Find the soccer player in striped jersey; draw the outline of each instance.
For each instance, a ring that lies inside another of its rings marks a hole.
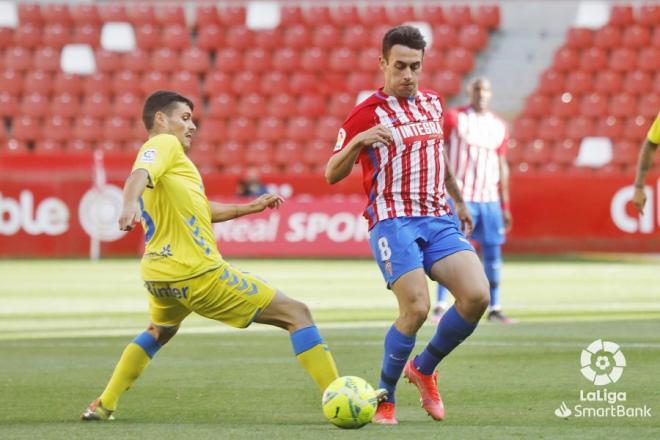
[[[395,388],[402,372],[419,390],[423,407],[435,420],[443,420],[445,412],[437,387],[437,364],[473,332],[488,303],[488,283],[475,251],[451,217],[445,193],[449,193],[455,202],[456,214],[467,231],[471,228],[471,219],[450,168],[446,166],[442,132],[442,107],[438,93],[418,88],[418,78],[421,72],[426,42],[417,28],[410,26],[399,26],[388,31],[383,38],[380,67],[384,74],[384,86],[354,108],[341,127],[333,154],[326,167],[326,180],[333,184],[348,176],[356,162],[361,164],[364,190],[368,199],[364,214],[369,224],[371,249],[388,287],[392,290],[399,303],[399,315],[385,336],[384,353],[379,386],[388,390],[387,399],[379,404],[374,422],[385,424],[396,424],[395,407]],[[456,299],[456,305],[448,310],[427,347],[413,359],[408,359],[415,345],[416,334],[426,319],[431,306],[426,275],[450,288]]]
[[[634,189],[633,204],[639,213],[643,214],[644,208],[646,201],[645,182],[648,172],[651,167],[657,150],[658,144],[660,144],[660,112],[649,130],[639,155]]]
[[[105,389],[99,397],[89,404],[80,418],[88,421],[111,420],[119,399],[141,374],[152,358],[177,332],[182,321],[192,312],[243,329],[255,321],[288,330],[295,355],[322,391],[338,376],[333,358],[323,341],[306,305],[290,298],[257,276],[237,269],[223,260],[218,250],[212,224],[263,211],[268,208],[278,208],[283,201],[278,195],[264,194],[248,204],[221,204],[207,200],[200,173],[187,155],[196,129],[192,119],[193,103],[187,98],[171,91],[159,91],[149,96],[143,108],[143,121],[150,135],[138,153],[132,171],[124,186],[124,202],[118,225],[123,230],[132,230],[136,222],[141,220],[145,231],[145,251],[141,265],[142,278],[149,293],[149,307],[151,322],[147,329],[126,346]]]
[[[509,206],[509,171],[506,159],[506,151],[508,140],[507,128],[503,121],[488,109],[492,94],[491,83],[485,78],[476,78],[469,83],[467,90],[470,101],[468,106],[450,110],[445,113],[443,128],[449,163],[474,222],[474,228],[471,238],[478,242],[483,258],[483,264],[490,288],[489,320],[507,324],[515,322],[502,313],[500,299],[501,246],[505,241],[505,235],[512,227],[512,218]],[[440,283],[437,288],[437,301],[432,318],[433,322],[438,322],[447,308],[447,288]]]

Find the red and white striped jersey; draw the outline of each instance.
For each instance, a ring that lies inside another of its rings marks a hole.
[[[379,143],[363,148],[358,158],[363,171],[363,187],[368,199],[364,214],[370,229],[378,222],[388,218],[408,216],[440,216],[450,213],[445,194],[444,182],[445,166],[443,158],[442,121],[443,111],[439,95],[430,90],[419,90],[414,97],[402,98],[386,95],[381,89],[354,108],[340,129],[334,152],[339,152],[358,134],[380,123],[391,131],[393,141],[387,145]]]
[[[505,155],[508,136],[506,125],[501,119],[491,112],[478,113],[471,106],[448,110],[445,114],[443,128],[449,164],[454,174],[465,201],[476,202],[494,202],[500,200],[499,189],[500,175],[499,160],[500,156]]]

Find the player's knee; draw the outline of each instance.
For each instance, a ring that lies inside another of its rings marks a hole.
[[[310,310],[308,306],[304,303],[296,300],[292,300],[292,309],[294,313],[294,324],[297,326],[303,326],[310,325],[313,321],[312,315]]]
[[[158,344],[162,346],[166,344],[177,332],[180,326],[171,326],[173,327],[165,326],[161,326],[153,324],[150,324],[147,331],[155,337]]]
[[[416,301],[406,306],[402,311],[401,316],[411,328],[417,329],[423,325],[427,318],[430,309],[430,305],[428,302],[420,301]]]

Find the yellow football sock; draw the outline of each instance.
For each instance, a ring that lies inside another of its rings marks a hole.
[[[117,364],[109,382],[100,397],[102,405],[105,409],[115,411],[119,398],[132,384],[140,375],[149,362],[150,358],[144,348],[132,341],[124,350]]]
[[[297,357],[302,365],[323,392],[332,381],[338,377],[337,367],[329,349],[326,344],[319,344],[297,355]]]

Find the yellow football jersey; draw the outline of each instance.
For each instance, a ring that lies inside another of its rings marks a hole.
[[[185,153],[182,145],[174,135],[162,134],[150,138],[139,151],[132,170],[145,169],[149,175],[149,182],[140,200],[140,207],[142,211],[142,223],[145,233],[145,251],[141,265],[142,276],[145,281],[175,281],[188,279],[220,266],[222,262],[216,243],[212,227],[210,206],[205,193],[201,177],[197,169]]]
[[[660,114],[659,112],[647,135],[647,139],[651,142],[655,144],[660,144]]]

